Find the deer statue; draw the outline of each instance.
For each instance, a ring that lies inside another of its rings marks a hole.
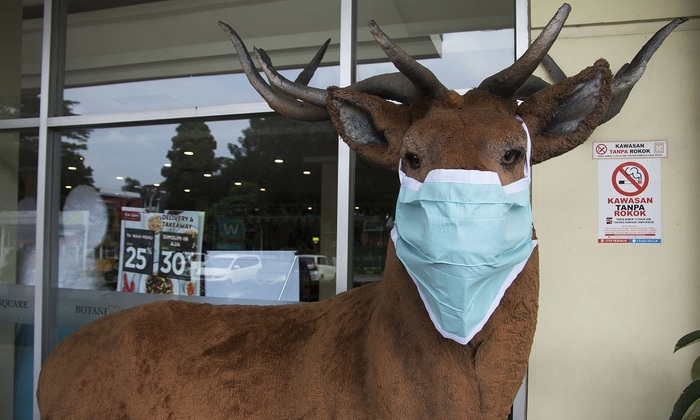
[[[277,74],[264,50],[255,51],[269,82],[263,80],[239,36],[227,24],[220,24],[233,43],[249,81],[274,110],[286,116],[307,121],[331,119],[343,140],[363,158],[399,172],[401,181],[393,243],[389,243],[383,280],[315,303],[277,306],[210,305],[171,300],[143,305],[103,317],[64,339],[50,355],[41,372],[37,394],[42,419],[88,418],[316,418],[505,419],[524,376],[535,329],[538,304],[538,256],[529,203],[530,166],[562,154],[583,143],[597,126],[617,114],[660,43],[683,19],[673,21],[654,36],[627,67],[613,77],[604,59],[567,79],[546,56],[571,10],[565,3],[529,48],[514,64],[461,95],[446,88],[434,75],[391,41],[373,21],[368,24],[372,34],[399,72],[371,78],[344,88],[318,89],[306,86],[320,59],[321,52],[294,82]],[[552,85],[531,75],[544,59],[558,75]]]

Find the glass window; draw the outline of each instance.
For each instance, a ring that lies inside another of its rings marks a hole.
[[[67,32],[66,64],[64,98],[74,104],[72,112],[78,115],[129,112],[261,102],[262,100],[240,72],[240,65],[231,42],[217,24],[220,19],[234,27],[252,52],[253,45],[266,48],[280,69],[303,68],[327,38],[333,39],[323,66],[310,84],[324,88],[337,83],[339,28],[339,2],[307,0],[264,2],[224,2],[208,0],[167,0],[159,1],[125,2],[124,7],[113,7],[117,2],[89,2],[91,7],[69,7]]]
[[[202,299],[252,299],[270,301],[319,300],[335,293],[334,276],[327,276],[328,284],[303,284],[320,279],[303,277],[311,267],[300,268],[298,255],[314,254],[335,255],[337,152],[337,135],[330,122],[312,123],[292,121],[275,114],[242,120],[220,121],[184,121],[178,124],[69,130],[62,130],[61,201],[61,228],[59,242],[59,288],[158,294],[198,296]],[[89,306],[95,295],[75,293],[58,305]],[[122,308],[124,297],[111,297],[102,293],[100,300]],[[76,310],[73,315],[90,319],[102,310]],[[80,295],[87,301],[74,301]]]
[[[30,1],[14,0],[3,0],[0,16],[0,50],[3,56],[0,66],[0,119],[37,117],[39,108],[38,96],[40,83],[42,22],[40,18],[32,17],[31,13],[27,14],[27,10],[32,8]]]
[[[37,169],[37,143],[38,135],[36,131],[21,132],[0,132],[0,190],[4,194],[0,204],[0,342],[0,376],[5,392],[0,393],[0,418],[31,418],[33,372],[34,296],[35,256]],[[24,417],[22,413],[29,413],[29,417]]]

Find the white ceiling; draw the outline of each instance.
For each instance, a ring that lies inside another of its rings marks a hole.
[[[253,45],[266,49],[279,68],[303,66],[327,38],[332,39],[324,64],[337,63],[340,18],[339,1],[317,0],[165,0],[148,2],[129,0],[73,0],[69,9],[81,13],[70,13],[68,19],[66,82],[68,86],[99,84],[122,81],[229,72],[238,69],[233,47],[216,23],[221,19],[235,28],[251,51]],[[438,55],[440,35],[444,33],[513,27],[513,0],[361,0],[358,6],[358,59],[368,61],[385,59],[364,26],[367,20],[374,19],[390,37],[411,55],[421,57]],[[38,51],[41,38],[41,23],[39,18],[25,20],[23,31],[23,51]],[[39,54],[26,54],[23,59],[24,85],[38,83]]]

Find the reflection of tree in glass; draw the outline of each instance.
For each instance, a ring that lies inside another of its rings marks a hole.
[[[321,180],[324,163],[327,170],[336,171],[337,155],[337,134],[329,122],[312,123],[290,120],[277,115],[252,118],[249,127],[243,130],[243,136],[234,144],[228,143],[231,158],[221,158],[221,197],[212,216],[235,216],[246,225],[245,249],[286,249],[309,250],[313,246],[312,237],[320,234]]]
[[[322,194],[334,194],[335,182],[330,190],[322,191],[322,178],[324,171],[334,177],[337,171],[337,134],[329,122],[308,123],[287,119],[277,115],[252,118],[237,143],[228,143],[229,157],[214,158],[216,143],[207,125],[201,122],[186,122],[177,127],[177,136],[172,138],[172,148],[166,153],[172,166],[163,168],[161,172],[165,179],[160,187],[168,193],[167,204],[160,208],[207,211],[206,231],[210,233],[209,239],[215,242],[216,221],[219,216],[236,217],[246,225],[245,249],[296,249],[310,252],[313,248],[312,237],[320,237],[320,215]],[[358,161],[357,195],[363,212],[371,211],[384,217],[395,205],[396,175]],[[335,201],[335,195],[329,199]]]
[[[227,144],[233,158],[224,160],[221,172],[228,194],[223,203],[238,206],[244,205],[249,213],[256,209],[262,213],[301,215],[308,214],[308,207],[317,208],[320,204],[321,164],[326,163],[337,163],[337,134],[329,122],[312,123],[296,121],[277,116],[254,118],[250,119],[250,127],[243,130],[243,137],[239,138],[239,144]],[[309,171],[310,175],[305,175],[303,171]],[[280,159],[284,162],[276,163]]]
[[[184,210],[206,210],[211,201],[220,195],[216,187],[217,182],[213,175],[218,171],[219,165],[215,157],[216,142],[209,128],[204,122],[194,121],[188,121],[180,124],[176,129],[177,134],[172,139],[172,147],[167,153],[171,166],[162,168],[161,173],[165,179],[161,186],[168,194],[166,208]]]
[[[85,164],[81,152],[87,149],[87,141],[92,130],[80,128],[61,130],[61,160],[60,164],[61,194],[61,204],[70,191],[67,187],[75,187],[79,185],[85,185],[94,186],[93,169]],[[36,197],[36,180],[38,153],[38,137],[35,132],[22,132],[20,136],[20,154],[19,158],[20,170],[19,179],[20,183],[18,200],[28,197]],[[39,95],[24,95],[21,105],[21,116],[29,118],[38,116]],[[63,110],[61,115],[75,115],[72,110],[78,102],[66,100],[63,103]]]
[[[142,189],[142,187],[140,181],[136,179],[130,177],[126,177],[124,180],[124,185],[121,187],[122,191],[129,192],[133,192],[140,193]]]

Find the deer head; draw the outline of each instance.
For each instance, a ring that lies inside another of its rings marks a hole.
[[[596,127],[618,113],[631,89],[641,76],[650,57],[663,40],[684,19],[676,19],[659,32],[622,71],[613,78],[606,60],[599,60],[573,77],[566,78],[546,54],[558,36],[571,9],[568,4],[564,4],[529,48],[513,65],[486,79],[477,87],[461,95],[446,88],[432,73],[394,44],[375,22],[369,21],[369,30],[399,72],[376,76],[344,88],[332,87],[325,90],[306,86],[325,51],[328,41],[294,83],[276,72],[264,50],[255,48],[255,54],[269,80],[269,84],[258,74],[244,44],[234,30],[223,22],[219,24],[232,40],[249,81],[274,110],[290,118],[309,121],[331,119],[343,140],[362,157],[394,170],[400,159],[406,174],[421,181],[430,170],[438,168],[472,169],[498,172],[504,185],[522,177],[527,138],[515,115],[526,123],[532,137],[532,163],[539,163],[564,153],[583,143]],[[550,85],[532,74],[543,60],[555,74],[556,84]]]

